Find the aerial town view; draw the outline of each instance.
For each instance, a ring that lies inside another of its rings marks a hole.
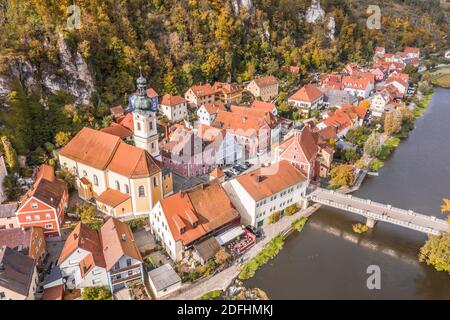
[[[177,301],[175,314],[214,317],[208,303],[221,302],[231,314],[273,315],[272,302],[283,300],[450,300],[450,2],[437,0],[103,0],[0,0],[0,308],[4,300],[149,300],[156,305],[165,300]],[[235,301],[251,300],[246,309]]]

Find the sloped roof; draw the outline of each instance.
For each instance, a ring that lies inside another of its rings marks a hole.
[[[258,201],[286,189],[307,179],[302,172],[293,166],[286,160],[283,160],[275,164],[274,164],[267,168],[261,168],[246,174],[237,177],[236,179],[255,201]],[[264,172],[277,172],[273,174],[264,174]]]
[[[250,108],[258,110],[265,112],[273,112],[274,108],[275,110],[275,105],[274,103],[259,101],[256,100],[251,103]]]
[[[185,100],[183,97],[179,96],[173,96],[169,94],[167,94],[162,97],[160,104],[166,106],[173,106],[181,104],[185,102]]]
[[[119,124],[115,123],[112,123],[111,126],[104,128],[100,131],[116,136],[117,136],[123,139],[128,137],[133,136],[133,132],[128,128]]]
[[[4,218],[13,217],[15,216],[15,213],[18,207],[18,203],[16,202],[12,202],[10,203],[0,204],[0,218]]]
[[[273,76],[265,76],[263,77],[259,77],[261,78],[254,79],[255,83],[260,87],[263,87],[278,84],[278,83],[277,79]]]
[[[290,97],[289,100],[304,101],[311,103],[312,102],[318,99],[323,96],[323,93],[315,86],[311,84],[308,84],[301,88]]]
[[[108,164],[107,169],[130,178],[138,178],[151,176],[161,171],[162,169],[159,164],[146,150],[124,143],[120,143],[110,163]]]
[[[217,183],[213,183],[209,185],[203,185],[185,192],[179,192],[161,200],[160,201],[165,216],[171,233],[175,241],[181,240],[185,246],[207,234],[225,225],[238,218],[239,214],[232,205],[221,185]],[[193,223],[198,223],[195,227]],[[184,228],[184,232],[180,231]]]
[[[28,296],[30,286],[35,269],[35,263],[33,258],[21,254],[6,246],[2,246],[0,249],[0,263],[3,267],[3,270],[0,270],[0,286],[18,293],[24,296]]]
[[[21,246],[23,254],[28,254],[32,235],[32,228],[23,229],[21,228],[12,228],[8,229],[4,229],[0,230],[0,247],[4,245],[12,249],[17,250]]]
[[[226,111],[226,107],[225,106],[222,102],[217,101],[213,103],[207,103],[203,105],[203,106],[210,115],[218,113],[219,110]]]
[[[118,137],[110,134],[85,127],[64,147],[60,150],[59,154],[61,155],[98,169],[104,169],[107,165],[112,157],[118,145],[122,140]]]
[[[58,262],[59,265],[65,261],[75,250],[80,249],[86,250],[92,254],[92,260],[95,264],[97,266],[104,268],[106,265],[104,257],[102,251],[102,246],[101,239],[97,231],[89,228],[88,226],[80,222],[75,228],[69,235],[66,240],[62,251],[61,252]]]
[[[215,82],[213,86],[213,89],[217,91],[220,91],[226,94],[229,94],[241,91],[242,90],[240,86],[236,83],[229,83],[219,82]]]
[[[297,132],[291,137],[280,145],[280,152],[282,152],[294,143],[296,143],[299,148],[303,153],[308,161],[310,161],[315,158],[319,150],[313,133],[309,127],[305,126],[300,132]]]
[[[201,97],[215,94],[216,92],[210,84],[205,84],[203,85],[199,85],[193,86],[190,88],[196,97]]]
[[[113,208],[117,207],[120,204],[124,202],[130,198],[130,196],[121,192],[117,190],[111,189],[108,188],[96,198],[97,202],[100,202],[110,206]]]
[[[125,223],[113,218],[109,218],[100,229],[101,238],[102,240],[104,260],[105,260],[107,270],[110,270],[114,265],[122,256],[126,256],[142,262],[143,261],[137,246],[134,240],[133,234],[130,227]]]

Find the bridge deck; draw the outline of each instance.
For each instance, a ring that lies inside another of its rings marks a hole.
[[[417,213],[411,210],[405,210],[369,200],[356,197],[320,188],[317,188],[307,196],[313,201],[344,210],[371,217],[377,220],[389,222],[400,225],[423,232],[436,234],[441,233],[450,233],[449,224],[445,220],[436,218],[432,216]],[[427,228],[432,230],[424,230],[420,228]]]

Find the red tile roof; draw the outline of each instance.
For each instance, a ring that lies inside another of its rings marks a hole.
[[[201,97],[205,96],[214,95],[216,92],[210,84],[206,84],[202,85],[197,85],[190,88],[193,92],[196,97]]]
[[[237,177],[236,179],[256,202],[304,181],[307,179],[303,173],[292,165],[287,160],[283,160],[266,168],[261,168],[246,174]],[[263,172],[274,172],[274,174],[266,174]]]
[[[274,85],[278,84],[278,83],[277,79],[273,76],[266,76],[262,77],[259,77],[261,78],[254,79],[255,83],[260,87],[262,87]]]
[[[133,132],[129,129],[126,127],[116,123],[112,123],[111,126],[101,129],[101,131],[112,135],[117,136],[123,139],[126,138],[133,136]]]
[[[119,205],[129,199],[130,199],[130,196],[121,192],[117,190],[111,189],[108,188],[102,193],[97,197],[96,201],[99,202],[103,203],[113,208],[117,207]]]
[[[185,102],[185,100],[183,97],[179,96],[173,96],[169,94],[167,94],[162,97],[160,104],[166,106],[173,106],[181,104]]]
[[[322,92],[315,86],[311,84],[308,84],[301,88],[290,97],[289,100],[294,100],[303,102],[307,102],[311,103],[320,98],[324,96]]]
[[[275,110],[275,104],[273,103],[260,101],[254,100],[250,106],[250,108],[263,111],[264,112],[273,112],[274,108]]]

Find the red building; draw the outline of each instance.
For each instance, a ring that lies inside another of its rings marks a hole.
[[[45,237],[55,237],[61,235],[60,228],[68,202],[68,192],[67,185],[62,180],[56,179],[53,167],[46,165],[42,165],[38,171],[35,182],[30,190],[24,195],[19,204],[19,208],[16,214],[20,227],[43,227]]]

